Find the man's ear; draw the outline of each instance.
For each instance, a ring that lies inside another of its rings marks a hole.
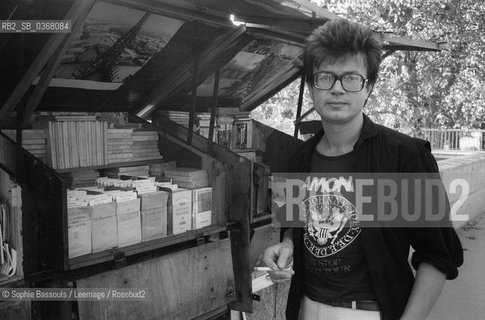
[[[369,98],[374,88],[374,84],[369,84],[366,86],[366,90],[368,93],[368,95],[366,101]]]
[[[374,85],[372,84],[370,84],[366,86],[366,90],[368,94],[365,100],[363,107],[365,107],[370,96],[371,95],[374,88]]]
[[[314,101],[313,96],[313,90],[312,90],[313,88],[312,83],[311,85],[308,81],[306,84],[308,92],[309,92],[310,97],[312,101]]]

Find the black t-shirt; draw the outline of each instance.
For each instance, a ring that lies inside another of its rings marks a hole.
[[[355,210],[354,199],[343,190],[328,188],[331,190],[322,190],[311,199],[307,201],[307,215],[304,230],[303,281],[305,294],[312,300],[323,302],[334,301],[346,301],[370,299],[376,299],[372,285],[360,235],[361,229]],[[311,172],[328,173],[325,177],[327,181],[343,179],[351,179],[353,170],[356,166],[356,162],[362,160],[357,149],[343,155],[333,157],[325,156],[315,151],[311,163]]]

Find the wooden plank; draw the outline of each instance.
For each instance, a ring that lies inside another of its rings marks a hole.
[[[199,65],[199,61],[200,57],[198,52],[195,52],[194,57],[193,63],[192,78],[192,96],[189,115],[189,128],[188,133],[189,133],[187,142],[190,146],[192,144],[192,140],[194,124],[195,120],[195,114],[197,107],[197,94]]]
[[[230,242],[226,239],[182,251],[90,277],[77,281],[77,288],[102,288],[121,289],[138,288],[146,291],[147,302],[133,301],[79,301],[79,320],[102,319],[108,320],[129,319],[191,319],[220,308],[228,304],[232,299],[230,293],[234,291],[233,270],[230,257],[231,253]]]
[[[412,50],[438,51],[441,51],[444,44],[440,44],[436,43],[410,39],[394,36],[388,33],[377,33],[380,35],[381,41],[389,43],[392,47],[402,47],[403,49]]]
[[[89,12],[96,1],[97,0],[89,0],[85,2],[84,0],[72,17],[72,26],[71,31],[67,37],[65,37],[48,62],[42,73],[39,81],[29,98],[24,110],[24,119],[30,119],[36,108],[43,96],[48,86],[63,58],[66,51],[69,47],[76,36]]]
[[[268,29],[272,30],[277,29],[290,30],[293,32],[301,34],[308,35],[316,28],[322,25],[329,20],[325,18],[317,18],[313,19],[310,17],[303,15],[301,17],[294,16],[290,18],[278,17],[248,15],[242,14],[237,14],[235,18],[239,21],[243,21],[247,23],[253,23],[265,25]]]
[[[0,303],[0,319],[11,320],[32,320],[31,307],[31,302],[27,300],[21,301],[9,301]]]
[[[11,140],[7,138],[7,136],[0,132],[0,166],[4,170],[11,175],[15,176],[17,169],[17,157],[15,156],[17,151],[17,144]]]
[[[226,226],[217,226],[210,226],[200,229],[187,231],[181,234],[165,237],[120,248],[117,248],[74,258],[69,260],[69,269],[73,270],[110,261],[114,261],[117,256],[122,256],[127,257],[146,252],[155,250],[174,245],[182,244],[195,239],[219,233],[226,230]]]
[[[32,83],[44,67],[51,57],[67,36],[67,33],[54,33],[49,39],[30,66],[29,68],[23,77],[0,110],[0,119],[4,117],[8,113],[15,108],[30,87]],[[73,20],[78,14],[80,7],[82,7],[83,0],[77,0],[66,15],[65,20]]]
[[[15,275],[16,279],[14,280],[23,279],[24,274],[23,271],[23,256],[22,219],[22,204],[19,198],[21,190],[19,186],[11,181],[10,177],[5,171],[0,169],[0,197],[5,200],[6,200],[10,208],[9,227],[10,232],[6,235],[2,234],[3,238],[9,236],[7,240],[12,248],[17,251],[17,267]],[[12,282],[13,278],[0,282],[0,285],[4,287],[8,287],[8,283]]]
[[[210,179],[210,184],[212,187],[212,224],[215,225],[224,226],[227,224],[227,220],[226,213],[228,208],[225,200],[227,195],[226,196],[227,183],[226,174],[226,170],[225,165],[218,161],[208,157],[203,157],[202,162],[202,169],[208,170]]]
[[[233,229],[230,235],[231,239],[232,257],[232,261],[234,265],[234,276],[238,299],[231,303],[231,309],[246,312],[252,312],[253,307],[252,292],[251,275],[249,261],[249,221],[242,221],[238,229]]]
[[[296,119],[300,118],[302,109],[303,100],[305,85],[305,74],[306,73],[302,72],[301,77],[299,92],[298,104],[297,107]],[[295,123],[294,137],[296,138],[298,137],[298,133],[300,121]]]
[[[296,9],[299,9],[299,7],[302,7],[310,11],[315,13],[319,16],[329,20],[332,20],[339,19],[339,16],[325,9],[310,1],[306,0],[290,0],[291,3],[292,1],[295,5]],[[275,0],[272,1],[279,2],[281,1]]]
[[[209,141],[209,145],[208,147],[210,148],[215,140],[214,137],[215,125],[216,121],[216,117],[218,109],[218,100],[219,90],[220,70],[220,66],[218,66],[216,71],[215,73],[213,87],[213,96],[212,94],[213,102],[211,108],[210,120],[209,133],[208,139]]]
[[[202,10],[193,11],[185,7],[177,6],[180,4],[174,5],[174,1],[170,0],[170,3],[165,3],[169,1],[157,1],[157,3],[151,0],[103,0],[106,2],[124,6],[144,11],[146,11],[168,17],[185,21],[198,21],[217,26],[230,26],[231,24],[227,16],[228,15],[221,15],[220,13],[214,14],[214,11],[207,7]],[[163,2],[162,6],[159,2]]]
[[[253,301],[253,313],[245,315],[247,320],[263,320],[286,319],[285,314],[286,307],[290,285],[288,282],[283,284],[273,285],[256,292],[255,294],[260,297],[260,301]],[[276,309],[275,306],[275,297],[276,299]]]

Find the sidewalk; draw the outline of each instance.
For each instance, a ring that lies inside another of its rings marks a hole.
[[[485,213],[472,220],[462,228],[457,230],[464,249],[464,264],[459,270],[459,274],[458,278],[452,281],[446,281],[444,289],[431,314],[427,320],[480,320],[485,319]]]

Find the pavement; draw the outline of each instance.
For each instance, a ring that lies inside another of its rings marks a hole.
[[[470,221],[457,231],[462,243],[464,250],[464,264],[459,270],[459,276],[455,280],[446,282],[441,295],[427,320],[481,320],[485,319],[485,213]]]

